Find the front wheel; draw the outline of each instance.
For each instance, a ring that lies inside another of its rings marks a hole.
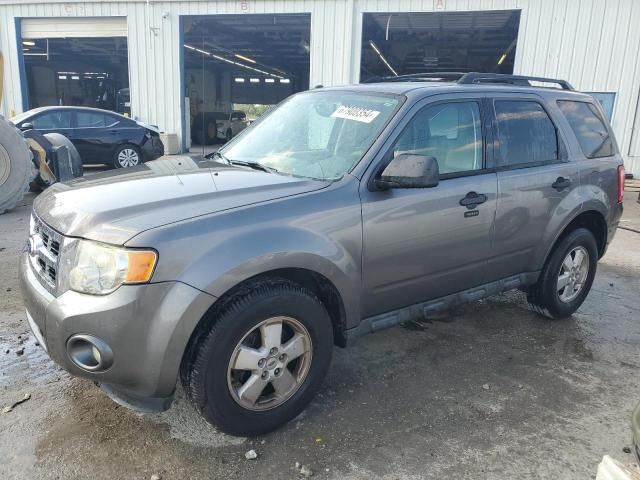
[[[114,155],[113,164],[115,168],[126,168],[136,166],[142,163],[141,155],[139,150],[136,146],[132,145],[125,145],[118,147]]]
[[[528,292],[528,300],[531,306],[539,313],[554,319],[559,319],[569,317],[581,306],[590,290],[596,273],[598,254],[596,241],[593,235],[589,230],[581,228],[572,231],[561,240],[548,258],[537,282]]]
[[[331,321],[323,304],[312,292],[285,280],[274,280],[256,284],[232,296],[210,320],[210,325],[193,339],[182,366],[182,379],[187,395],[206,419],[227,433],[238,435],[259,435],[276,429],[299,414],[317,393],[327,372],[332,355],[333,337]]]

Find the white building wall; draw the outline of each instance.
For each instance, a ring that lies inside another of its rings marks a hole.
[[[200,1],[196,0],[154,1],[64,1],[5,0],[0,6],[0,47],[5,59],[3,114],[8,115],[22,111],[22,100],[16,41],[15,17],[127,16],[132,114],[168,132],[182,132],[180,59],[182,52],[180,41],[180,15],[279,13],[311,13],[311,60],[310,85],[333,85],[357,82],[359,78],[362,12],[411,12],[522,9],[515,65],[515,73],[568,79],[578,90],[617,93],[612,121],[628,170],[640,177],[640,27],[640,1],[635,0],[245,0]]]

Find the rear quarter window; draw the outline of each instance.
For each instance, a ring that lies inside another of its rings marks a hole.
[[[615,154],[615,146],[609,131],[596,106],[590,103],[577,101],[559,100],[557,102],[558,106],[567,120],[577,139],[583,153],[588,158],[593,158],[608,157]]]

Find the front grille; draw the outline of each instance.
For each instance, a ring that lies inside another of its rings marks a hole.
[[[31,222],[31,228],[29,242],[29,250],[32,267],[41,284],[51,293],[55,295],[56,291],[60,249],[63,241],[63,236],[44,223],[33,212]]]

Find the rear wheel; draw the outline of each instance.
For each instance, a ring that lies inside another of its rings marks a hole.
[[[225,136],[226,141],[228,142],[232,139],[233,135],[232,131],[231,129],[227,129]]]
[[[136,166],[142,163],[141,155],[138,147],[128,144],[118,147],[114,155],[113,164],[115,168],[126,168]]]
[[[225,432],[238,435],[257,435],[274,430],[299,414],[317,393],[327,372],[332,354],[333,336],[330,318],[321,301],[311,292],[297,285],[284,280],[273,280],[268,282],[253,284],[250,288],[235,295],[216,313],[211,325],[194,338],[182,366],[182,380],[188,396],[205,418]]]
[[[537,312],[550,318],[559,319],[568,317],[574,313],[581,305],[590,291],[596,272],[598,256],[597,244],[593,235],[588,229],[578,228],[567,235],[558,243],[549,257],[536,284],[528,291],[528,300],[530,304]]]

